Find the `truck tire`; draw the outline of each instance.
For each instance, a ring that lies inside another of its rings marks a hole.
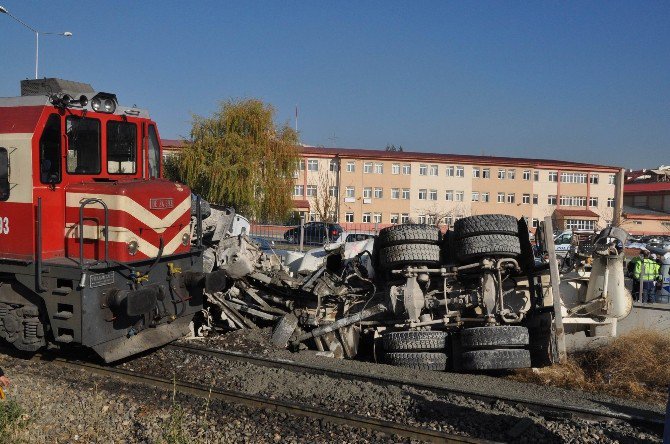
[[[411,224],[404,224],[402,225],[394,225],[380,230],[379,235],[379,244],[380,248],[395,245],[411,243],[430,244],[438,244],[441,239],[441,233],[438,227],[429,225]]]
[[[386,363],[393,365],[420,370],[445,371],[447,362],[447,355],[444,353],[417,352],[411,353],[406,352],[402,353],[386,353],[385,357]]]
[[[440,261],[440,246],[428,244],[402,244],[400,245],[389,246],[380,250],[379,261],[380,267],[387,270],[394,269],[410,264],[415,265],[439,265]]]
[[[387,333],[382,336],[383,346],[385,350],[390,352],[395,351],[426,350],[446,350],[448,334],[442,331],[403,331],[401,332],[393,332]]]
[[[466,262],[486,257],[516,257],[520,255],[521,249],[519,238],[516,236],[501,234],[488,234],[464,238],[456,241],[456,259],[461,262]]]
[[[456,221],[454,225],[454,234],[456,238],[461,239],[469,237],[487,234],[502,234],[518,236],[518,222],[516,218],[512,216],[500,214],[486,214],[466,217]]]
[[[527,368],[531,367],[531,359],[529,350],[523,349],[493,349],[491,350],[479,350],[467,351],[462,353],[462,368],[465,370],[500,370],[522,368]]]
[[[529,332],[527,328],[522,326],[489,326],[487,327],[477,327],[464,329],[461,333],[460,338],[461,348],[468,349],[497,348],[504,347],[526,347],[529,343]]]

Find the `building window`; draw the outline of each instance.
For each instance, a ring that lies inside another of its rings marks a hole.
[[[421,224],[426,224],[426,216],[424,215],[419,215],[418,218],[418,223]]]
[[[454,177],[455,173],[455,167],[453,166],[448,166],[446,169],[446,176],[449,177]]]
[[[365,162],[364,165],[364,171],[362,171],[366,174],[368,174],[372,173],[373,163],[371,162]]]
[[[534,193],[532,201],[533,205],[538,205],[538,196],[539,195],[535,194]]]
[[[347,212],[345,215],[345,221],[348,223],[353,223],[354,221],[354,213],[352,212]]]
[[[355,172],[355,163],[354,161],[350,161],[346,163],[348,164],[347,165],[346,170],[351,173]]]
[[[305,161],[303,160],[298,160],[297,165],[297,170],[302,171],[306,170],[305,169]]]
[[[355,196],[355,187],[349,186],[347,186],[345,192],[345,197],[350,198],[354,198]]]
[[[339,164],[338,160],[334,159],[331,159],[329,163],[329,168],[331,172],[337,172],[339,169]]]
[[[506,177],[506,170],[504,169],[499,169],[498,172],[498,179],[505,179]]]
[[[564,183],[586,183],[587,178],[587,174],[585,173],[572,173],[562,172],[561,175],[561,182]]]
[[[362,218],[362,222],[365,223],[371,223],[371,213],[363,213]]]
[[[396,174],[394,175],[400,174],[400,164],[392,164],[392,174]]]
[[[372,196],[372,188],[370,187],[365,187],[364,190],[363,197],[367,199],[370,199]]]
[[[599,182],[599,176],[600,175],[591,173],[589,177],[589,182],[592,184],[598,184]]]
[[[445,197],[446,201],[453,201],[453,190],[447,190],[446,193]]]
[[[400,195],[400,189],[398,188],[392,188],[391,191],[391,199],[399,199]]]
[[[613,185],[616,183],[616,175],[614,174],[610,174],[608,180],[608,184]]]
[[[479,167],[473,167],[472,172],[472,177],[475,178],[479,178],[481,174],[480,169]]]
[[[539,171],[535,170],[534,172],[533,170],[533,180],[536,182],[540,181],[539,180]]]
[[[317,186],[315,185],[307,185],[306,190],[306,196],[311,197],[315,197],[317,194]]]
[[[522,203],[525,204],[530,204],[530,194],[523,194],[522,199]]]
[[[308,171],[318,171],[318,160],[314,159],[309,159],[307,163],[307,167]]]
[[[482,192],[481,195],[481,202],[488,203],[490,200],[490,196],[488,192]]]
[[[532,221],[532,227],[534,228],[538,228],[540,224],[540,223],[539,219],[535,218],[533,218]]]
[[[432,176],[438,176],[438,165],[432,165],[430,166],[429,175]]]
[[[436,216],[434,215],[428,215],[427,218],[427,224],[432,225],[436,225]]]
[[[419,175],[426,176],[427,174],[427,165],[421,164],[419,168]]]
[[[472,192],[471,201],[474,202],[478,202],[479,200],[479,193],[477,192]]]
[[[507,178],[513,180],[515,179],[515,169],[509,169],[507,172]]]
[[[515,204],[515,193],[508,193],[507,196],[507,203],[513,204],[514,202]]]
[[[523,180],[528,181],[530,181],[531,177],[531,171],[529,170],[524,170],[523,173]]]
[[[383,164],[381,163],[375,163],[374,170],[376,175],[377,174],[383,174]]]
[[[464,192],[462,191],[457,191],[454,193],[454,197],[455,201],[460,202],[462,202],[464,199]]]
[[[569,206],[586,206],[586,197],[584,196],[561,196],[559,200],[560,201],[560,205]]]
[[[595,226],[595,221],[591,220],[573,219],[567,219],[565,222],[566,229],[579,230],[594,230]]]
[[[329,189],[329,196],[337,198],[339,195],[339,191],[337,186],[330,186]]]
[[[304,186],[302,185],[295,185],[294,187],[294,191],[293,195],[302,197],[304,194]]]
[[[382,188],[374,188],[374,197],[379,199],[383,197],[383,192]]]
[[[429,200],[437,201],[437,190],[430,190],[429,193]]]
[[[598,198],[596,197],[590,197],[589,200],[589,206],[592,207],[597,207],[598,205]]]
[[[409,164],[404,164],[402,167],[402,174],[405,175],[410,175],[411,173],[411,165]]]
[[[556,171],[552,171],[548,173],[548,178],[549,182],[557,182],[558,180],[558,174]]]
[[[482,178],[487,179],[491,178],[490,177],[490,169],[488,168],[484,168],[482,171]]]
[[[615,206],[615,199],[613,198],[608,198],[607,203],[607,207],[610,208],[614,208]]]
[[[381,223],[382,221],[382,214],[380,213],[374,213],[373,218],[373,222],[376,223]]]
[[[460,177],[463,178],[464,176],[464,167],[462,166],[457,166],[456,169],[456,177]]]
[[[398,224],[399,222],[399,214],[391,214],[390,217],[390,223],[393,224]]]
[[[549,195],[547,201],[548,205],[556,205],[557,203],[557,196],[555,195]]]
[[[404,224],[408,223],[410,218],[408,213],[402,213],[401,216],[401,223]]]
[[[407,200],[411,199],[410,198],[410,189],[405,188],[403,189],[402,190],[402,199]]]
[[[313,222],[317,221],[317,216],[315,212],[310,212],[308,215],[308,220],[309,222]]]
[[[497,202],[500,203],[504,203],[505,201],[505,193],[501,192],[498,193]]]
[[[426,200],[427,198],[427,190],[425,189],[419,189],[418,194],[418,199],[421,200]]]

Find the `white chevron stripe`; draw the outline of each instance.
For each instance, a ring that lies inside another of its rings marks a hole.
[[[108,238],[110,242],[120,242],[127,243],[133,240],[138,241],[138,250],[149,257],[157,257],[159,248],[138,236],[134,233],[122,227],[109,227]],[[164,244],[163,255],[173,254],[181,244],[183,233],[190,233],[190,226],[186,226],[175,235],[168,243]],[[84,225],[84,238],[104,241],[104,236],[102,230],[105,228],[92,225]],[[65,227],[65,236],[69,238],[79,239],[79,235],[78,224],[71,224]]]
[[[127,196],[119,195],[110,195],[106,194],[100,195],[81,193],[66,193],[66,203],[67,207],[79,209],[82,200],[92,198],[98,198],[104,201],[109,210],[123,211],[131,215],[159,233],[163,232],[169,227],[173,225],[186,211],[190,211],[191,205],[191,201],[190,196],[180,203],[168,214],[163,218],[158,217],[145,207]],[[100,208],[99,204],[91,204],[90,208]]]

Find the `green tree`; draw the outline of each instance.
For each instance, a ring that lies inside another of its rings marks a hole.
[[[274,123],[275,110],[272,106],[256,99],[222,101],[218,111],[211,117],[194,116],[190,138],[182,152],[166,170],[174,178],[185,183],[210,202],[234,206],[238,212],[259,221],[277,221],[284,220],[292,208],[293,175],[298,158],[298,137],[296,132],[286,124],[279,126]]]

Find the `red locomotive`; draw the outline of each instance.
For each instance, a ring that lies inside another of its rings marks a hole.
[[[119,106],[115,95],[94,91],[89,85],[57,79],[22,80],[20,97],[0,99],[0,336],[18,349],[34,351],[48,344],[81,344],[92,349],[108,362],[166,343],[187,333],[193,314],[202,308],[202,249],[198,247],[199,223],[191,224],[192,204],[189,187],[161,179],[161,146],[157,127],[145,110]]]

